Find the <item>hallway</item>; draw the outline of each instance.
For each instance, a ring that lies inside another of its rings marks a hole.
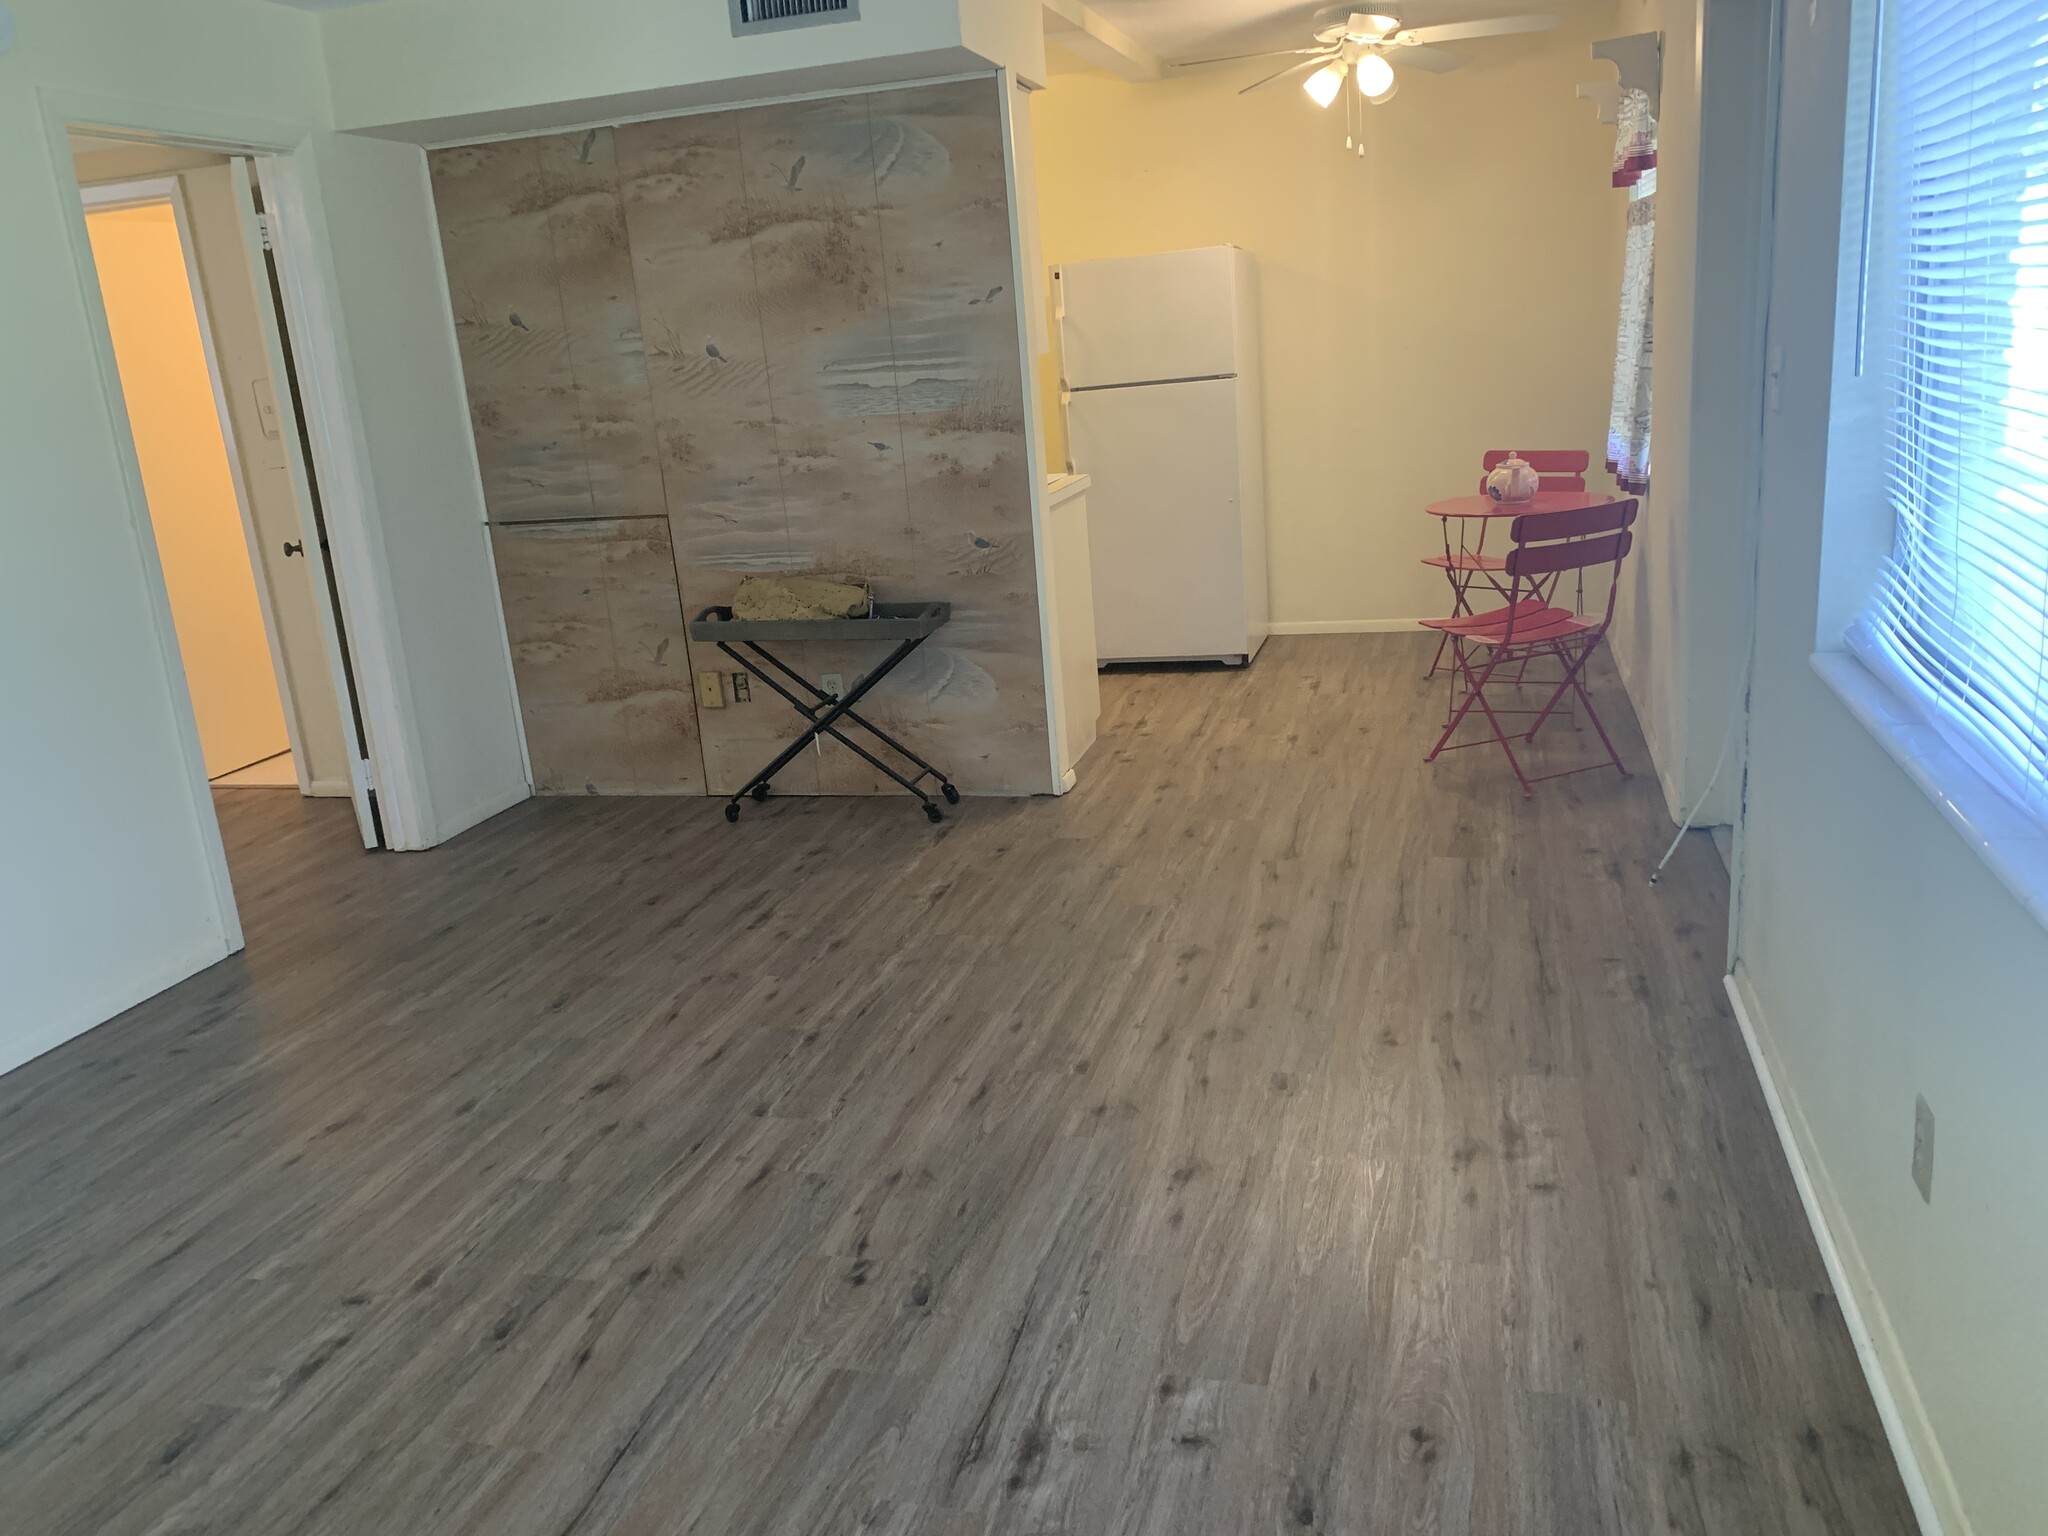
[[[1608,673],[1598,697],[1635,780],[1588,773],[1522,798],[1490,749],[1420,764],[1442,709],[1422,636],[1277,638],[1250,670],[1104,676],[1104,730],[1078,792],[1062,800],[969,801],[936,829],[898,799],[775,802],[727,828],[713,799],[532,800],[431,854],[363,856],[346,805],[254,790],[219,795],[248,950],[0,1080],[0,1481],[18,1532],[957,1533],[1731,1533],[1911,1532],[1906,1499],[1721,986],[1727,880],[1704,835],[1688,839],[1659,889],[1645,881],[1671,832],[1625,700]]]

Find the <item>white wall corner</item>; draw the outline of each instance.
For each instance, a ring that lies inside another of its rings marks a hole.
[[[1048,41],[1088,64],[1107,71],[1129,82],[1155,81],[1166,77],[1172,66],[1098,14],[1080,0],[1043,0],[1045,34]]]
[[[1648,97],[1652,116],[1661,116],[1662,58],[1662,32],[1645,32],[1596,42],[1590,47],[1593,57],[1614,63],[1618,73],[1620,91],[1640,90]]]

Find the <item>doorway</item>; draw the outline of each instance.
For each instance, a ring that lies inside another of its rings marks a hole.
[[[383,845],[337,589],[327,559],[318,488],[303,428],[289,333],[254,159],[214,149],[129,141],[74,131],[69,138],[92,254],[207,780],[216,789],[259,789],[352,800],[365,847]]]

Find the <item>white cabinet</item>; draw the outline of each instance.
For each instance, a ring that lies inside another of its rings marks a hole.
[[[1046,600],[1051,649],[1055,728],[1058,745],[1059,793],[1075,787],[1077,765],[1096,738],[1100,703],[1095,616],[1087,505],[1088,475],[1049,476],[1044,501]]]

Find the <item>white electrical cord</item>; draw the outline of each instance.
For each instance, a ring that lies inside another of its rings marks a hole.
[[[1731,718],[1729,728],[1724,738],[1719,758],[1701,795],[1683,821],[1670,845],[1651,873],[1649,883],[1653,886],[1658,884],[1663,871],[1673,857],[1684,838],[1692,829],[1708,797],[1712,792],[1724,767],[1733,736],[1735,720]]]

